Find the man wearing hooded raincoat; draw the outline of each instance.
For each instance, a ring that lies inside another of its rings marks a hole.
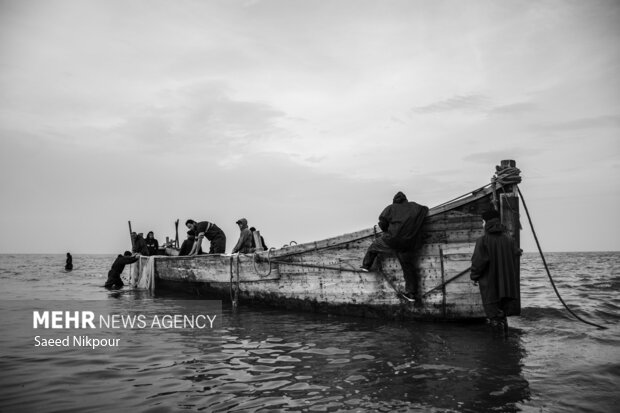
[[[236,222],[240,229],[240,236],[238,241],[234,248],[233,247],[232,253],[241,253],[245,254],[251,252],[252,232],[249,230],[247,220],[248,219],[242,218]]]
[[[132,234],[133,241],[132,243],[133,245],[132,252],[147,256],[149,255],[149,253],[146,241],[143,237],[143,233],[139,233],[135,236]]]
[[[485,234],[477,240],[471,260],[472,262],[470,277],[473,281],[478,283],[485,312],[490,322],[494,326],[506,325],[506,316],[518,315],[520,311],[519,294],[519,281],[517,273],[517,258],[521,253],[510,236],[506,232],[505,227],[501,224],[499,213],[493,209],[482,214]]]
[[[393,203],[385,208],[380,215],[378,224],[383,232],[382,236],[374,240],[369,247],[363,260],[362,269],[369,271],[378,253],[395,253],[402,267],[406,284],[405,288],[408,298],[414,298],[417,293],[417,284],[413,253],[418,245],[421,237],[421,228],[428,211],[428,207],[407,200],[405,193],[399,192],[393,197]]]

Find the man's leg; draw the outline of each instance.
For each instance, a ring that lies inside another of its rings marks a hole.
[[[402,268],[405,281],[405,289],[407,294],[411,296],[411,298],[419,299],[418,277],[415,265],[415,256],[414,252],[410,251],[404,252],[398,252],[397,257]]]
[[[389,253],[394,251],[385,243],[382,237],[381,237],[374,240],[368,248],[366,253],[363,259],[362,268],[368,270],[371,268],[376,258],[379,253]]]
[[[225,253],[226,242],[226,238],[225,236],[221,236],[212,240],[210,244],[210,249],[209,253],[212,254],[221,254]]]

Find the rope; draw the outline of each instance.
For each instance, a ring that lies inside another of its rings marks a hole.
[[[519,168],[507,166],[496,166],[496,172],[494,176],[491,180],[492,182],[496,182],[502,185],[517,184],[521,183],[522,179],[520,175],[521,172]]]
[[[266,277],[270,275],[272,270],[271,259],[271,252],[276,249],[271,247],[268,251],[267,260],[269,264],[269,269],[267,273],[265,274],[261,274],[257,268],[256,264],[258,255],[256,251],[254,252],[253,257],[253,264],[255,272],[261,277]]]
[[[553,288],[558,298],[563,305],[569,313],[573,315],[575,318],[584,323],[591,325],[600,329],[607,329],[606,327],[587,321],[583,319],[577,315],[569,308],[560,295],[551,276],[551,275],[541,248],[531,219],[526,203],[522,194],[519,187],[517,186],[518,191],[524,206],[534,238],[544,265],[546,272]]]
[[[229,263],[230,277],[229,289],[231,302],[233,302],[233,278],[233,257],[231,254],[231,258]]]
[[[233,262],[235,258],[235,254],[231,255],[230,268],[230,292],[231,302],[234,309],[236,309],[238,304],[239,280],[239,257],[240,256],[236,255],[236,278],[237,278],[236,282],[236,286],[233,290],[234,281],[233,272]]]

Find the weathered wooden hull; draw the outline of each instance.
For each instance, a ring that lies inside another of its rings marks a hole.
[[[439,320],[477,320],[485,318],[478,287],[471,282],[468,271],[476,239],[483,235],[480,215],[495,199],[502,215],[502,221],[519,245],[519,205],[516,193],[509,185],[485,188],[452,202],[431,209],[423,226],[424,244],[416,253],[415,263],[419,282],[418,287],[424,298],[414,305],[399,297],[394,288],[404,292],[405,282],[400,264],[394,256],[384,256],[369,273],[361,272],[359,268],[366,250],[380,230],[376,227],[319,241],[248,255],[203,255],[192,257],[154,256],[155,290],[178,290],[208,296],[238,301],[243,304],[258,303],[287,308],[371,317],[398,317]],[[133,271],[139,271],[148,258],[144,257],[134,267]]]

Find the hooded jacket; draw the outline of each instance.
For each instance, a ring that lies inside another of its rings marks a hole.
[[[517,272],[516,259],[521,253],[510,236],[505,233],[505,229],[498,218],[494,218],[485,223],[485,234],[477,240],[471,260],[472,262],[470,278],[479,283],[483,304],[499,303],[503,299],[518,299],[520,294]]]
[[[121,288],[124,284],[121,278],[121,275],[126,265],[136,262],[139,258],[137,257],[122,255],[118,255],[111,267],[108,273],[108,278],[104,286],[108,288],[114,285]]]
[[[428,207],[420,205],[414,202],[410,202],[402,192],[398,192],[393,199],[393,203],[385,208],[379,216],[379,226],[384,233],[383,238],[390,247],[400,251],[411,250],[415,247],[420,234],[420,229],[428,211]]]
[[[153,232],[149,232],[146,239],[145,240],[148,251],[150,256],[159,254],[158,253],[159,247],[158,241],[153,237],[155,236],[151,237],[149,236],[154,233]]]
[[[148,256],[149,252],[146,241],[145,240],[140,233],[135,238],[133,247],[131,252],[136,252],[142,255]]]
[[[251,253],[251,246],[252,234],[248,227],[247,221],[244,217],[237,222],[240,224],[240,230],[241,230],[239,239],[232,251],[232,253]]]

